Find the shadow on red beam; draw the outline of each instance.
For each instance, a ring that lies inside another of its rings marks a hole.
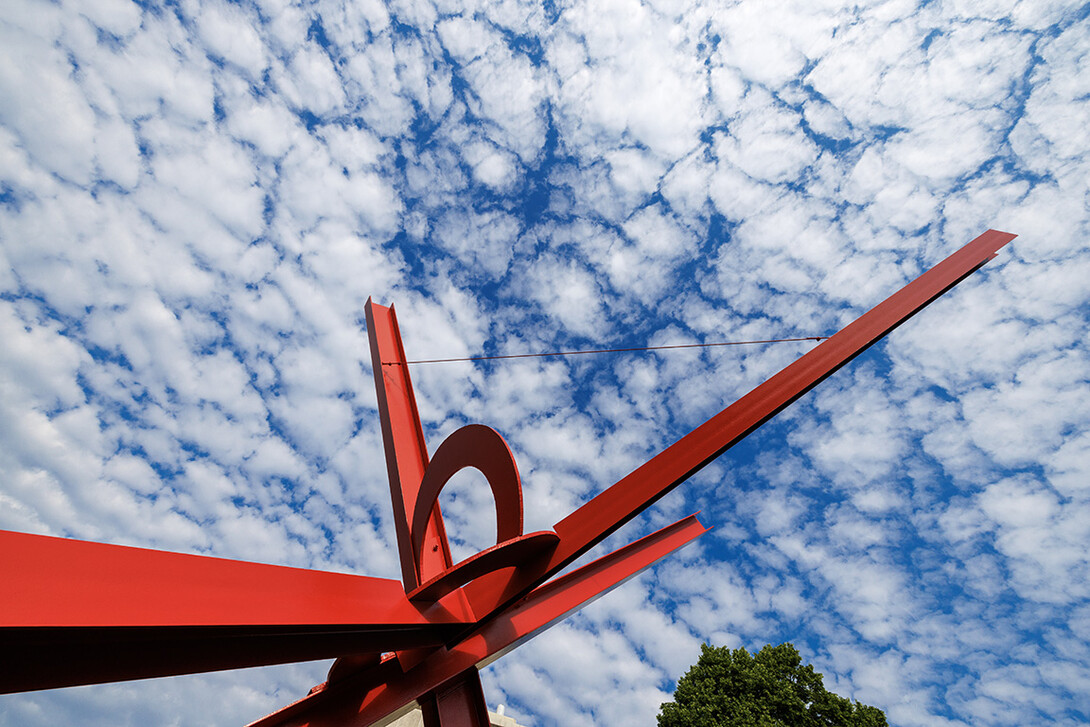
[[[0,693],[19,692],[140,679],[333,658],[364,652],[378,653],[414,646],[435,646],[461,626],[447,626],[374,629],[354,626],[308,628],[259,626],[252,627],[88,628],[0,628]]]

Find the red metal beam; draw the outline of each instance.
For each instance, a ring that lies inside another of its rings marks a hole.
[[[445,571],[453,564],[438,502],[427,520],[427,529],[423,537],[420,573],[416,565],[411,536],[411,526],[414,515],[413,509],[429,459],[401,338],[394,309],[376,304],[369,298],[365,309],[376,389],[394,513],[394,520],[405,591],[409,591]]]
[[[0,612],[0,693],[334,657],[351,652],[380,651],[438,644],[471,621],[468,612],[451,613],[442,603],[423,609],[408,601],[399,581],[254,563],[4,531],[0,531],[0,581],[5,585]]]
[[[511,573],[496,572],[482,577],[464,588],[474,613],[482,617],[512,603],[555,574],[742,439],[995,256],[996,251],[1016,236],[1010,233],[988,230],[803,356],[553,526],[561,540],[545,566],[535,572],[525,569]]]
[[[435,581],[443,596],[452,589],[441,587],[445,583],[453,585],[458,573],[472,571],[472,563],[453,571],[450,551],[437,494],[454,470],[444,474],[444,466],[458,467],[461,445],[475,451],[483,443],[483,452],[495,455],[496,445],[506,457],[485,457],[498,465],[495,473],[485,470],[497,498],[498,533],[522,534],[521,490],[515,465],[503,438],[485,427],[469,428],[455,434],[450,446],[437,450],[437,462],[430,463],[394,308],[377,305],[369,299],[366,306],[369,339],[403,580],[407,592]],[[489,727],[481,683],[476,669],[468,671],[422,697],[425,727]],[[420,655],[407,652],[416,645],[408,643],[398,648],[399,661],[406,663]],[[448,599],[464,609],[464,600],[459,592]],[[501,518],[514,514],[518,520],[512,523]],[[343,665],[341,661],[334,663],[333,671]]]
[[[408,601],[400,583],[389,579],[271,565],[0,530],[0,578],[6,595],[0,599],[0,627],[62,627],[271,626],[286,624],[301,626],[326,626],[366,622],[374,626],[427,626],[440,623],[466,623],[468,615],[445,612],[442,607],[425,610]]]

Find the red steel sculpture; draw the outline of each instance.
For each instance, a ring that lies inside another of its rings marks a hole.
[[[522,496],[518,470],[505,440],[489,427],[469,424],[448,437],[429,459],[394,310],[368,301],[367,321],[403,581],[267,565],[12,532],[0,531],[0,655],[0,691],[5,693],[328,658],[336,658],[326,681],[299,701],[252,724],[256,727],[363,727],[390,722],[419,704],[428,727],[483,727],[489,723],[478,670],[706,531],[693,515],[555,579],[562,569],[992,258],[1014,235],[990,229],[544,532],[523,533]],[[497,544],[459,563],[453,564],[437,498],[451,475],[468,466],[483,472],[496,500]]]

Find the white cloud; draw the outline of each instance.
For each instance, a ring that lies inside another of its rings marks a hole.
[[[494,211],[480,213],[469,210],[450,212],[437,222],[434,237],[438,244],[458,257],[467,267],[471,275],[482,275],[501,280],[508,270],[520,230],[520,224],[515,218],[502,212]]]
[[[758,8],[747,4],[736,4],[714,15],[712,21],[722,44],[715,55],[720,62],[737,68],[745,78],[770,86],[784,85],[797,77],[807,64],[806,46],[830,33],[836,16],[823,7],[823,12],[805,13],[804,20],[797,17],[798,8],[777,1]],[[805,34],[795,30],[805,26]]]
[[[573,262],[553,257],[540,260],[524,273],[526,291],[542,305],[545,311],[573,334],[591,337],[599,335],[605,328],[604,311],[600,302],[601,288],[592,274]]]
[[[141,27],[142,15],[140,7],[129,0],[97,0],[93,2],[80,3],[78,10],[99,27],[115,35],[125,37],[137,31]]]
[[[0,42],[6,49],[8,61],[0,65],[0,94],[6,101],[0,105],[0,122],[16,133],[22,146],[41,164],[53,173],[79,184],[89,184],[93,171],[95,114],[86,101],[75,78],[76,70],[60,49],[51,46],[50,39],[29,37],[4,23],[0,28]]]
[[[685,35],[684,26],[674,24],[673,18],[662,17],[644,5],[619,0],[591,7],[575,5],[563,14],[563,28],[574,36],[573,42],[582,45],[588,62],[570,75],[562,75],[558,92],[564,114],[565,137],[578,144],[597,150],[612,137],[627,138],[667,157],[677,157],[694,147],[704,113],[703,100],[705,85],[695,58],[676,50],[688,47],[692,40]]]
[[[484,141],[478,141],[467,144],[464,153],[465,160],[472,166],[474,178],[479,182],[499,192],[509,192],[518,179],[519,169],[517,158],[508,152]]]
[[[248,96],[237,100],[228,108],[227,127],[234,137],[254,145],[259,152],[271,157],[280,157],[286,153],[294,142],[303,131],[297,121],[284,106],[274,101],[254,98]]]
[[[343,105],[345,101],[340,79],[328,55],[314,43],[307,43],[293,54],[289,63],[276,74],[277,82],[283,86],[282,91],[285,97],[293,106],[320,116],[337,112]]]
[[[171,196],[178,195],[189,200],[199,209],[206,210],[233,233],[244,240],[255,237],[263,225],[262,216],[262,191],[258,188],[249,158],[239,146],[221,137],[212,137],[204,143],[199,142],[189,149],[156,155],[152,160],[152,171],[157,181],[165,187],[163,192]]]
[[[201,37],[211,53],[242,68],[253,82],[259,80],[263,71],[268,67],[268,62],[266,46],[254,27],[253,17],[248,15],[239,7],[210,2],[202,4],[198,19]]]
[[[441,23],[437,29],[441,40],[461,67],[459,72],[472,89],[472,97],[467,100],[468,109],[486,122],[485,128],[497,143],[512,150],[524,163],[532,161],[538,154],[544,143],[545,129],[541,106],[544,100],[542,80],[537,69],[524,55],[514,53],[502,42],[497,34],[482,23],[458,17]]]

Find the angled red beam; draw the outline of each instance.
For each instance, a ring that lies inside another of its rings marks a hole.
[[[561,541],[547,562],[541,569],[489,574],[468,585],[464,589],[473,611],[481,617],[518,599],[552,576],[742,439],[994,257],[999,249],[1016,235],[989,229],[835,334],[553,526]]]
[[[484,667],[549,627],[636,575],[645,568],[707,531],[693,515],[599,559],[532,592],[526,599],[504,611],[450,647],[437,650],[415,667],[406,672],[396,669],[396,661],[388,660],[371,670],[332,684],[320,685],[312,694],[254,723],[249,727],[365,727],[396,713],[424,695],[460,678],[471,670]]]
[[[422,547],[422,572],[417,572],[411,536],[413,509],[429,459],[401,338],[394,309],[376,304],[369,297],[365,310],[393,508],[396,535],[405,591],[410,591],[446,570],[453,564],[439,507],[437,502],[428,520]]]
[[[449,571],[453,562],[438,500],[421,493],[429,458],[394,308],[376,305],[369,299],[366,306],[369,341],[393,507],[395,527],[405,590],[409,592]],[[430,694],[423,698],[426,727],[455,727],[488,725],[482,689],[477,671],[470,671],[446,686],[443,692]],[[406,652],[414,646],[407,643],[398,650],[400,660],[409,660],[419,656]],[[464,604],[459,593],[448,600]],[[521,534],[521,508],[518,509],[519,521],[517,531]],[[430,512],[416,512],[418,508],[430,508]],[[441,446],[436,455],[441,458],[443,450]],[[344,663],[337,661],[334,668]]]
[[[464,623],[465,618],[434,608],[426,612],[408,601],[401,585],[396,580],[255,563],[7,531],[0,531],[0,577],[6,596],[0,600],[0,627],[129,627],[274,625],[317,626],[363,623],[373,626],[428,626],[441,623]]]
[[[0,531],[0,581],[5,591],[0,606],[0,691],[18,691],[332,657],[352,653],[438,644],[471,621],[466,613],[453,613],[439,603],[424,610],[408,601],[399,581],[254,563],[4,531]]]

